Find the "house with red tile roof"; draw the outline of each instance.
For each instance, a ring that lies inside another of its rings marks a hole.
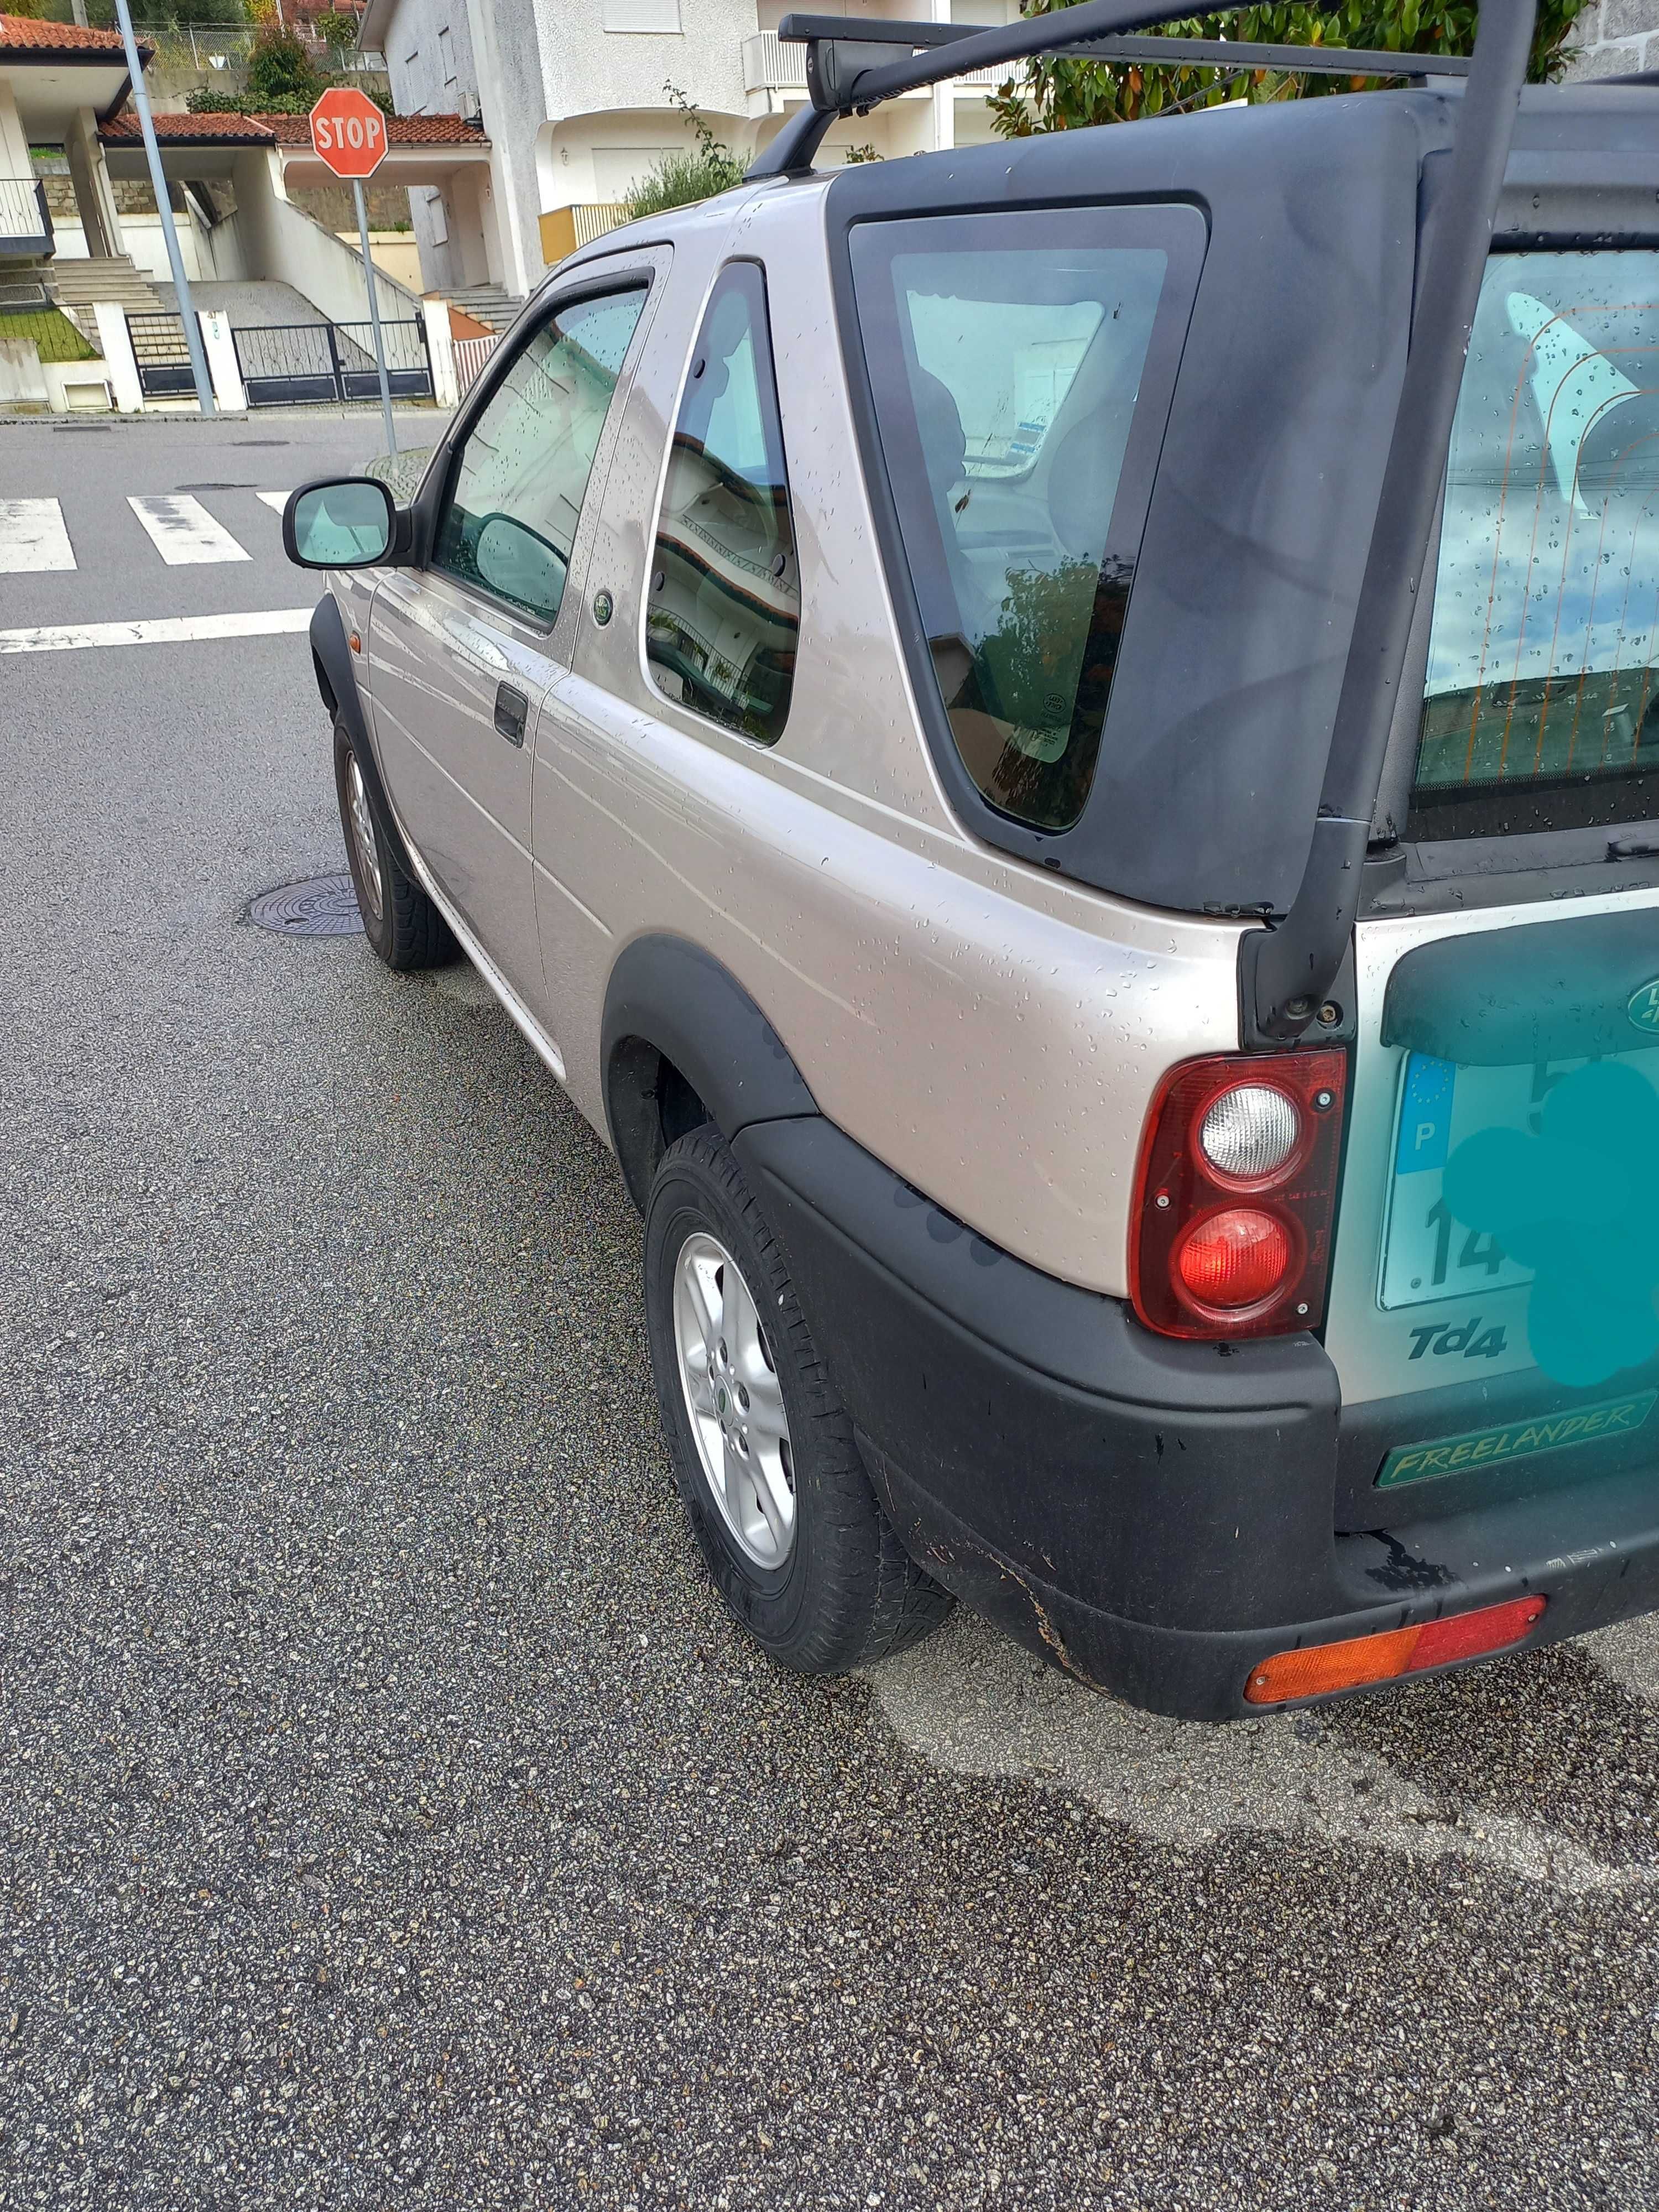
[[[131,313],[165,308],[167,275],[156,217],[129,211],[149,199],[149,171],[118,33],[0,13],[0,309],[52,298],[93,338],[97,303],[111,302]],[[237,299],[258,301],[246,287],[283,285],[291,315],[352,325],[367,316],[368,276],[355,244],[314,218],[303,204],[310,191],[335,182],[313,154],[305,115],[159,112],[153,118],[186,275],[194,287],[234,288]],[[491,147],[477,122],[447,114],[392,118],[377,184],[438,190],[461,206],[486,200]],[[408,325],[421,316],[420,297],[377,266],[372,273],[383,316]]]
[[[31,156],[31,146],[62,147],[88,250],[116,254],[121,251],[118,218],[95,135],[103,117],[120,112],[131,91],[124,49],[118,33],[0,14],[0,283],[53,256],[53,228],[46,190]],[[140,58],[147,66],[151,49],[143,46]]]

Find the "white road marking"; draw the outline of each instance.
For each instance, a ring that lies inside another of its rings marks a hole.
[[[187,495],[130,495],[129,503],[167,565],[193,565],[251,559],[250,555],[195,497]]]
[[[289,495],[281,492],[260,490],[257,495],[258,499],[280,515],[285,509]]]
[[[313,609],[307,607],[194,617],[36,627],[0,632],[0,654],[72,650],[101,647],[179,643],[301,632],[308,628]]]
[[[15,574],[75,570],[76,563],[58,499],[51,497],[0,499],[0,573]]]

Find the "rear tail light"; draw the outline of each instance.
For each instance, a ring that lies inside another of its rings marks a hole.
[[[1533,1595],[1418,1626],[1279,1654],[1255,1668],[1247,1682],[1243,1696],[1252,1705],[1274,1705],[1318,1696],[1395,1678],[1498,1651],[1522,1641],[1547,1610],[1547,1599]]]
[[[1255,1307],[1279,1289],[1291,1268],[1293,1248],[1289,1226],[1275,1215],[1258,1208],[1232,1208],[1205,1217],[1182,1242],[1176,1254],[1180,1282],[1194,1300],[1207,1310],[1233,1310]]]
[[[1129,1289],[1136,1314],[1150,1328],[1176,1337],[1234,1339],[1310,1328],[1322,1318],[1338,1183],[1347,1060],[1334,1049],[1273,1055],[1220,1054],[1184,1063],[1167,1074],[1154,1099],[1142,1148],[1133,1208]]]

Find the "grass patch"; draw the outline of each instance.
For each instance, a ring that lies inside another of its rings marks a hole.
[[[96,350],[83,337],[68,316],[56,307],[15,312],[0,309],[0,337],[33,340],[42,364],[76,362],[98,358]]]

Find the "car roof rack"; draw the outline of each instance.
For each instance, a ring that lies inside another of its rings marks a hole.
[[[1422,236],[1408,349],[1333,725],[1330,747],[1300,884],[1285,915],[1243,934],[1239,948],[1240,1041],[1249,1050],[1283,1049],[1312,1029],[1347,956],[1362,894],[1369,836],[1443,479],[1466,356],[1531,53],[1538,0],[1482,0],[1472,58],[1463,70],[1440,56],[1389,55],[1395,72],[1463,75],[1449,161]],[[973,70],[1083,48],[1099,56],[1102,41],[1182,19],[1192,0],[1079,0],[1078,3],[982,32],[954,26],[859,21],[853,40],[845,18],[786,16],[779,36],[807,42],[809,106],[789,120],[749,174],[758,179],[807,171],[831,118]],[[1298,70],[1337,58],[1326,49],[1293,48]],[[1218,41],[1216,51],[1231,63],[1249,50]],[[885,58],[894,43],[912,50],[895,61]]]
[[[839,116],[864,112],[889,98],[968,72],[1040,56],[1149,66],[1209,66],[1239,73],[1259,70],[1382,78],[1468,76],[1472,64],[1466,57],[1170,37],[1138,38],[1109,28],[1092,33],[1078,19],[1098,15],[1097,6],[1066,7],[988,30],[972,26],[792,13],[783,17],[776,34],[782,42],[805,45],[808,104],[787,123],[748,173],[750,179],[807,172],[830,125]],[[1173,9],[1138,8],[1108,0],[1108,11],[1133,28],[1179,18]],[[886,50],[906,49],[896,59]]]

